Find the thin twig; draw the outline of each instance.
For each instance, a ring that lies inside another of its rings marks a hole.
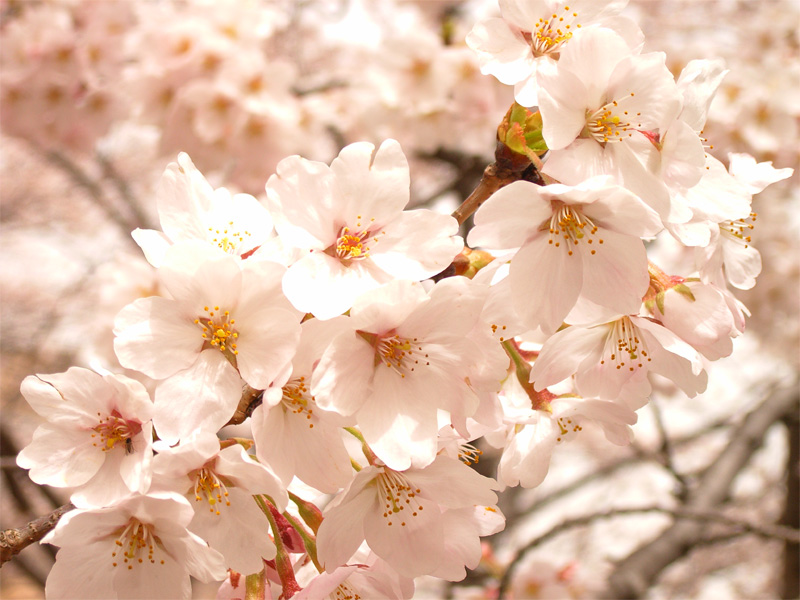
[[[663,466],[666,468],[679,484],[679,490],[676,496],[682,501],[684,501],[688,492],[688,484],[684,476],[676,468],[674,462],[674,451],[671,439],[666,428],[658,399],[654,395],[650,400],[649,405],[661,438],[661,446],[658,452],[663,460]]]

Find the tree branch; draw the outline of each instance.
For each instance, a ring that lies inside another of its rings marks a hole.
[[[515,569],[527,553],[552,538],[570,529],[588,525],[597,520],[629,515],[649,513],[653,512],[666,514],[682,520],[701,521],[708,523],[716,523],[737,528],[743,532],[752,533],[764,537],[777,539],[797,543],[800,539],[800,530],[778,525],[762,525],[728,516],[713,510],[701,510],[688,507],[682,507],[670,508],[658,506],[621,508],[585,515],[563,521],[543,534],[535,538],[519,550],[509,565],[501,581],[499,589],[499,598],[504,597],[509,586],[511,577]]]
[[[0,566],[31,544],[39,541],[56,526],[61,517],[75,507],[71,503],[60,507],[49,514],[38,518],[28,523],[25,527],[18,529],[8,529],[0,532]]]
[[[795,411],[800,400],[796,380],[790,387],[776,391],[756,409],[747,415],[743,422],[731,433],[731,440],[713,463],[706,469],[695,488],[688,493],[685,508],[694,511],[714,511],[728,497],[732,481],[761,444],[768,429],[779,420]],[[685,554],[704,533],[704,528],[684,519],[680,519],[654,540],[642,546],[620,562],[609,578],[608,588],[604,597],[634,599],[642,597],[664,568]]]

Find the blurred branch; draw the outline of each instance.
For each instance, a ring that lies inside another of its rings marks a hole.
[[[677,519],[719,524],[737,528],[741,530],[737,535],[745,532],[771,538],[794,542],[800,541],[800,530],[793,529],[779,525],[766,525],[758,524],[722,514],[715,510],[702,510],[689,507],[681,507],[671,508],[656,506],[621,508],[581,516],[563,521],[546,532],[532,540],[519,550],[509,565],[501,581],[499,589],[499,597],[503,598],[506,593],[512,575],[516,567],[526,554],[543,543],[569,529],[588,525],[598,520],[622,516],[655,512],[669,515]],[[729,534],[723,539],[729,539]]]
[[[102,169],[104,177],[111,181],[125,205],[129,208],[133,217],[133,221],[127,223],[131,231],[136,228],[155,229],[154,224],[151,223],[146,213],[142,211],[140,204],[134,196],[127,181],[118,172],[109,158],[101,153],[97,153],[96,158]]]
[[[796,529],[800,527],[800,416],[795,412],[786,418],[789,453],[787,464],[786,498],[784,512],[781,522],[782,524]],[[798,567],[800,563],[800,546],[795,540],[794,542],[787,540],[784,547],[783,564],[783,571],[780,594],[782,599],[791,599],[800,597],[800,571]]]
[[[659,454],[662,458],[662,464],[672,475],[678,484],[678,488],[677,497],[682,501],[684,501],[688,492],[688,485],[684,475],[678,472],[674,464],[674,448],[670,437],[667,432],[658,398],[654,396],[650,400],[649,405],[662,441],[660,449],[658,450]]]
[[[38,518],[30,522],[24,527],[17,529],[7,529],[0,532],[0,566],[31,544],[39,541],[56,526],[61,517],[75,507],[71,503],[60,507],[49,514]]]
[[[795,413],[800,399],[796,380],[787,388],[776,390],[757,408],[746,416],[743,422],[731,432],[730,442],[701,476],[696,487],[688,492],[685,509],[693,511],[715,511],[728,497],[733,480],[761,444],[768,429],[783,417]],[[705,529],[686,519],[680,519],[651,542],[645,544],[619,563],[610,576],[604,597],[636,599],[642,597],[664,568],[687,553],[703,535]]]
[[[69,175],[73,182],[86,191],[93,203],[105,213],[111,221],[115,223],[122,229],[128,233],[132,230],[127,220],[113,207],[109,203],[100,185],[93,179],[82,169],[65,155],[56,150],[40,150],[49,161],[60,168]]]

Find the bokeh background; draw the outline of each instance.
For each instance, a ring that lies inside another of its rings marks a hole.
[[[1,0],[0,9],[0,399],[2,454],[0,528],[18,527],[68,500],[63,491],[35,486],[15,464],[16,451],[28,443],[39,421],[19,393],[20,381],[29,374],[60,372],[73,365],[117,369],[111,343],[114,314],[133,299],[158,292],[155,278],[129,234],[136,227],[158,227],[153,193],[164,167],[184,150],[213,184],[263,197],[265,183],[280,159],[293,153],[328,162],[351,141],[398,139],[411,162],[413,203],[449,212],[471,192],[494,153],[496,128],[513,99],[511,91],[480,71],[463,38],[479,18],[499,14],[495,0],[267,0],[261,1]],[[536,490],[508,490],[500,504],[508,518],[507,530],[493,539],[480,573],[455,586],[420,580],[416,598],[485,598],[491,581],[527,543],[571,517],[623,507],[669,503],[701,479],[705,469],[730,442],[744,416],[772,396],[797,389],[800,355],[800,189],[800,3],[796,0],[631,0],[625,14],[636,19],[646,35],[645,51],[663,51],[675,76],[692,58],[724,58],[730,70],[713,102],[704,135],[725,164],[729,152],[745,153],[796,173],[755,197],[752,208],[759,214],[753,238],[765,265],[754,289],[736,294],[753,313],[733,355],[711,365],[709,391],[690,401],[663,382],[635,428],[637,439],[630,448],[615,448],[590,434],[557,453],[546,482]],[[516,598],[597,597],[617,562],[670,526],[669,514],[642,514],[601,518],[567,529],[532,550],[517,569]],[[786,545],[782,540],[723,529],[712,531],[663,572],[647,593],[647,598],[770,598],[786,592]],[[720,514],[770,525],[797,513],[797,464],[788,442],[798,432],[796,416],[775,422],[731,485]],[[54,549],[31,546],[0,570],[0,597],[41,598]],[[666,246],[653,249],[678,275],[687,258]],[[215,589],[195,586],[196,598],[214,598]]]

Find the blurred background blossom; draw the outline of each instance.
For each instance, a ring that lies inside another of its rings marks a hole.
[[[61,372],[73,364],[121,372],[112,349],[112,320],[133,299],[159,293],[154,273],[129,235],[132,229],[156,224],[154,189],[166,165],[186,150],[212,184],[264,198],[264,184],[280,159],[292,154],[329,162],[344,145],[357,141],[399,140],[412,166],[412,204],[449,213],[470,193],[494,155],[496,128],[513,99],[512,90],[483,74],[463,38],[478,19],[499,14],[494,0],[265,0],[261,1],[1,0],[0,5],[0,200],[2,299],[0,322],[2,441],[1,529],[17,527],[67,501],[59,490],[35,487],[13,461],[40,422],[18,393],[21,380],[29,374]],[[632,0],[624,13],[638,21],[646,36],[645,51],[664,51],[675,77],[692,58],[724,58],[729,71],[711,107],[703,137],[726,165],[728,153],[748,153],[779,168],[792,167],[796,173],[755,197],[756,225],[753,237],[765,265],[754,289],[736,293],[753,314],[731,357],[712,365],[708,392],[689,400],[665,381],[635,427],[636,441],[628,448],[611,447],[592,431],[556,454],[545,483],[534,490],[509,490],[500,505],[508,519],[507,529],[490,540],[481,572],[445,591],[441,581],[419,581],[417,597],[485,598],[486,581],[531,541],[569,518],[622,506],[664,506],[699,479],[746,414],[771,395],[797,384],[800,355],[800,185],[800,4],[794,0]],[[516,598],[596,597],[617,562],[670,525],[669,514],[628,514],[593,520],[565,531],[525,556],[510,586]],[[782,564],[786,543],[765,536],[738,535],[700,544],[662,572],[647,598],[775,598],[787,584]],[[787,503],[798,467],[788,441],[796,423],[774,425],[729,490],[725,513],[756,523],[775,523],[800,508]],[[0,571],[0,596],[10,599],[43,597],[43,582],[54,558],[50,547],[31,547]],[[648,249],[662,268],[685,274],[686,250],[661,237]],[[215,597],[215,587],[195,586],[197,598]],[[489,450],[482,464],[493,465]]]

